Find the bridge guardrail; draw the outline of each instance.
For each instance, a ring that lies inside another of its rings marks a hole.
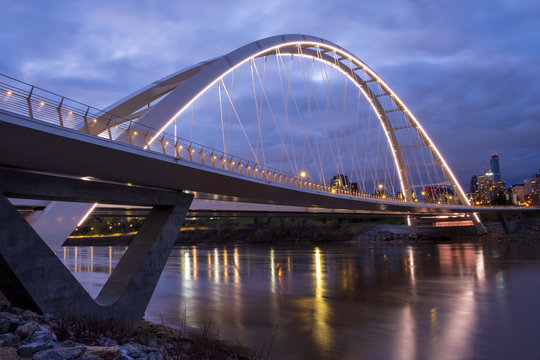
[[[279,184],[313,191],[358,198],[373,199],[403,203],[402,199],[385,196],[379,196],[357,192],[346,189],[335,188],[294,174],[269,167],[182,138],[145,126],[139,124],[135,121],[123,118],[2,74],[0,74],[0,108],[37,120],[72,129],[111,140],[129,144],[150,151],[161,153],[178,159],[182,159],[252,178],[260,179]]]

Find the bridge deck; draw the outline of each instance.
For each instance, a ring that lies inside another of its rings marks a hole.
[[[409,203],[380,199],[362,198],[295,187],[259,179],[147,150],[134,146],[51,124],[7,111],[0,110],[0,165],[18,168],[82,177],[94,177],[103,180],[169,189],[193,191],[196,197],[222,201],[279,205],[346,211],[388,212],[406,214],[427,214],[501,211],[501,208],[484,208],[453,205],[452,206],[418,203]],[[527,211],[523,208],[510,208],[504,207],[504,211]]]

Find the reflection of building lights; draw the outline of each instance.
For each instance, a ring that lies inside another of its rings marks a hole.
[[[227,251],[225,248],[223,251],[223,255],[224,273],[224,277],[226,283],[228,280],[228,256]]]
[[[208,265],[208,278],[211,279],[212,275],[211,271],[212,267],[212,261],[210,252],[207,253]]]
[[[482,282],[485,278],[485,268],[483,250],[482,248],[479,248],[476,253],[476,272],[477,278]]]
[[[234,249],[233,259],[234,261],[234,281],[235,283],[239,283],[239,260],[238,249],[236,246]]]
[[[214,248],[214,273],[215,281],[218,282],[219,282],[219,258],[218,249],[216,248]]]
[[[184,251],[184,261],[183,265],[184,275],[184,280],[190,280],[191,276],[191,271],[190,257],[189,250],[185,249],[186,250],[183,249],[180,251]]]
[[[112,272],[112,248],[111,246],[107,247],[109,248],[109,271],[108,271],[110,275]]]
[[[408,249],[408,259],[411,278],[412,283],[415,284],[415,279],[416,281],[415,274],[415,265],[414,256],[413,252],[412,247],[409,246]]]
[[[435,307],[430,310],[430,315],[431,325],[432,331],[436,331],[437,325],[437,315],[438,309],[439,308]]]
[[[320,295],[322,289],[321,288],[322,273],[321,266],[320,252],[319,248],[315,248],[315,260],[316,280],[316,292]]]
[[[274,250],[275,249],[270,249],[270,265],[271,285],[271,291],[274,292],[276,291],[275,284],[275,260],[274,255],[275,257]]]
[[[327,322],[329,318],[330,309],[326,299],[324,296],[325,280],[322,271],[323,266],[322,262],[323,260],[321,254],[320,249],[317,247],[313,256],[314,257],[315,277],[315,294],[313,312],[314,310],[313,318],[315,322],[314,325],[314,332],[316,343],[320,344],[324,348],[328,348],[333,340],[331,329]]]
[[[197,264],[197,250],[195,246],[192,247],[193,261],[193,277],[196,281],[197,277],[197,273],[198,271]]]

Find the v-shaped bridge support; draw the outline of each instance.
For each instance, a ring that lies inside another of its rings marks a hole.
[[[115,319],[133,327],[138,325],[151,298],[192,200],[193,196],[175,191],[154,189],[99,182],[90,182],[77,179],[56,177],[47,175],[0,170],[0,289],[12,304],[48,313],[79,317]],[[79,201],[97,201],[105,203],[152,205],[152,209],[144,224],[95,300],[85,290],[49,247],[18,212],[7,198],[8,196]]]

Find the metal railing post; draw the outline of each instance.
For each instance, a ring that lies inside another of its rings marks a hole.
[[[112,114],[110,114],[109,119],[107,125],[107,129],[110,141],[111,140],[113,140],[112,138],[112,134],[110,128],[110,124],[112,120]]]
[[[33,119],[33,112],[31,102],[31,97],[33,93],[34,87],[33,85],[29,93],[27,98],[28,110],[29,117]]]
[[[88,106],[85,113],[84,117],[83,117],[85,125],[85,131],[86,133],[90,132],[88,130],[88,121],[87,117],[89,112],[90,107]]]
[[[161,145],[162,152],[165,156],[166,155],[166,151],[165,149],[164,142],[163,142],[165,134],[163,132],[161,139],[159,140]],[[147,133],[148,135],[148,130]]]
[[[132,125],[132,124],[130,121],[128,128],[126,130],[129,145],[132,145],[132,142],[130,133],[130,129]]]
[[[58,113],[59,120],[59,124],[62,128],[64,126],[63,123],[62,115],[61,110],[62,105],[64,100],[64,97],[62,97],[58,107],[57,109]]]
[[[180,158],[178,147],[178,143],[179,139],[176,137],[175,136],[176,141],[174,145],[175,149],[175,156],[177,159]]]

